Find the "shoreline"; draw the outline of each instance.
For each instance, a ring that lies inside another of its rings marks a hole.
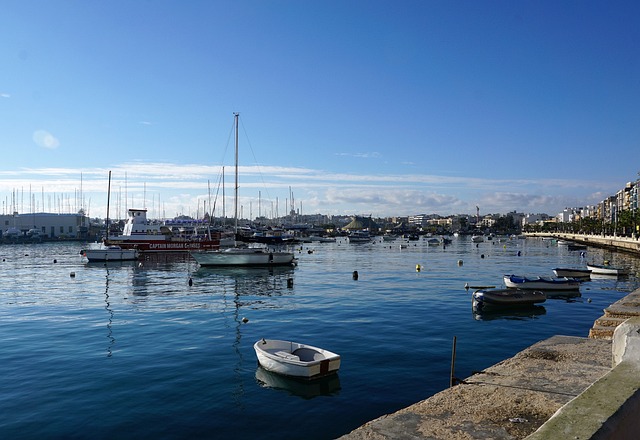
[[[511,357],[465,379],[460,383],[394,413],[384,415],[367,423],[339,438],[343,440],[427,439],[523,439],[531,436],[537,438],[552,438],[559,427],[581,435],[570,438],[596,438],[598,432],[611,430],[611,425],[619,423],[615,415],[628,406],[636,405],[634,398],[639,384],[631,383],[629,396],[610,384],[598,385],[609,376],[629,374],[612,363],[612,352],[615,329],[630,321],[640,322],[640,287],[606,308],[603,317],[594,322],[587,337],[573,337],[557,335],[538,342]],[[533,237],[552,237],[566,239],[586,244],[640,255],[640,244],[638,240],[607,237],[579,236],[575,234],[529,234]],[[606,416],[589,414],[596,411],[579,396],[593,388],[604,394],[602,400],[614,409]],[[588,416],[596,420],[586,424],[582,419]],[[626,399],[619,403],[621,393]]]

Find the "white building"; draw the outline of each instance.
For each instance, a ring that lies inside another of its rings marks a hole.
[[[10,235],[27,237],[36,234],[43,238],[58,239],[83,239],[88,237],[89,229],[89,218],[82,213],[68,214],[39,213],[27,214],[19,214],[17,212],[7,215],[0,215],[0,231],[3,237]]]

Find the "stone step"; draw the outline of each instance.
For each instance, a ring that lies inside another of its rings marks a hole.
[[[599,339],[612,340],[615,328],[611,326],[606,326],[594,325],[589,332],[589,339]]]
[[[609,317],[622,318],[628,318],[636,316],[640,316],[640,307],[629,307],[621,305],[615,305],[608,307],[604,310],[605,316]]]
[[[627,318],[619,317],[613,317],[604,315],[596,320],[594,323],[594,326],[609,327],[615,328],[616,327],[624,322]]]

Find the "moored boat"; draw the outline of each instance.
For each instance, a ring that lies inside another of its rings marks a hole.
[[[579,279],[585,278],[589,278],[592,272],[590,269],[572,268],[554,268],[553,271],[556,276],[558,277],[581,278]]]
[[[225,267],[242,266],[246,267],[257,266],[268,266],[293,265],[295,260],[293,252],[285,251],[272,251],[265,248],[239,247],[235,246],[222,250],[210,250],[205,248],[199,249],[200,248],[188,249],[191,255],[201,266],[210,267]],[[234,196],[234,236],[238,237],[238,138],[238,125],[239,113],[234,113],[235,137],[235,176],[236,182]]]
[[[90,248],[82,250],[82,255],[86,257],[89,262],[127,261],[138,260],[139,254],[137,249],[122,249],[121,247],[113,245],[109,246],[102,245],[98,248]]]
[[[484,242],[484,236],[480,235],[473,235],[471,239],[472,242],[475,243],[479,243]]]
[[[294,265],[295,261],[293,252],[279,251],[270,251],[265,248],[246,248],[234,247],[215,251],[191,252],[191,254],[198,264],[205,267],[240,266],[271,266]]]
[[[348,235],[348,239],[349,243],[364,243],[369,242],[371,241],[371,237],[369,231],[361,230],[363,231],[353,231]]]
[[[606,275],[614,275],[616,276],[621,275],[626,275],[630,272],[624,268],[611,266],[607,263],[606,263],[602,265],[592,264],[587,264],[587,268],[591,270],[593,274]]]
[[[573,278],[561,277],[563,278],[538,277],[540,276],[530,277],[514,275],[504,275],[503,279],[504,283],[507,288],[512,288],[540,290],[578,290],[580,285],[579,281]]]
[[[542,303],[546,301],[546,296],[544,292],[536,290],[504,289],[486,290],[476,290],[472,295],[472,306],[474,311],[481,311],[488,308],[513,307],[524,307]]]
[[[340,367],[341,360],[340,355],[324,349],[296,342],[266,339],[262,338],[253,345],[260,365],[268,371],[288,376],[309,379],[313,379],[336,373]]]
[[[186,252],[198,250],[215,250],[220,248],[220,234],[216,232],[208,232],[201,234],[195,230],[191,233],[175,233],[165,223],[147,220],[147,210],[130,208],[128,212],[128,217],[121,235],[109,236],[105,241],[106,246],[117,245],[124,249],[136,249],[140,252]]]

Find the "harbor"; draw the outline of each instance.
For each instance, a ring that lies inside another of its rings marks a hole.
[[[386,415],[368,423],[341,438],[345,440],[405,438],[420,439],[523,439],[538,440],[559,438],[592,439],[634,439],[640,427],[635,415],[640,402],[640,382],[637,378],[640,366],[640,288],[603,309],[604,315],[595,321],[587,337],[572,337],[557,335],[536,343],[511,357],[462,380],[452,377],[451,387],[425,400],[392,414]],[[630,239],[587,237],[572,234],[560,237],[577,242],[595,244],[608,250],[637,253],[638,249],[637,241]]]
[[[555,336],[584,339],[604,309],[638,289],[638,262],[633,256],[590,247],[584,255],[540,238],[500,239],[474,244],[469,237],[454,237],[448,245],[431,246],[424,238],[416,241],[387,241],[375,236],[369,243],[349,243],[345,238],[329,243],[311,243],[292,248],[299,262],[296,267],[255,268],[202,268],[185,253],[176,258],[154,253],[134,262],[86,263],[74,242],[1,246],[0,335],[4,341],[5,362],[0,367],[0,384],[6,391],[0,400],[3,419],[0,428],[2,437],[49,437],[53,436],[138,438],[156,436],[167,438],[210,438],[213,433],[220,438],[299,438],[302,431],[307,438],[328,439],[348,435],[388,414],[398,430],[417,425],[415,416],[398,419],[391,415],[449,391],[452,342],[457,337],[455,376],[463,380],[497,380],[494,374],[476,374]],[[631,270],[629,277],[595,278],[581,284],[578,296],[552,298],[529,309],[473,313],[469,286],[499,286],[505,274],[551,275],[553,267],[574,267],[606,259]],[[259,367],[253,345],[262,338],[300,341],[339,353],[342,362],[338,374],[309,383],[283,379]],[[551,406],[537,418],[509,412],[503,416],[530,422],[508,422],[512,429],[529,430],[552,411]],[[607,340],[589,340],[584,348],[609,359]],[[582,365],[594,379],[604,363]],[[573,375],[559,375],[576,386]],[[467,383],[450,389],[462,393]],[[474,392],[465,397],[472,403]]]

